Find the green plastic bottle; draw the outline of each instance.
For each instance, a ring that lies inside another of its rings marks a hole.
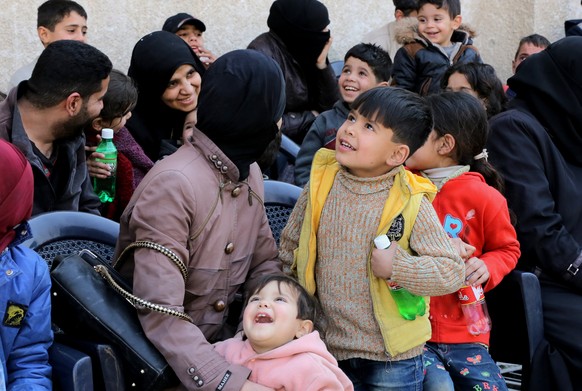
[[[399,285],[392,281],[386,281],[387,284],[390,290],[391,295],[396,303],[399,312],[402,317],[407,320],[414,320],[418,316],[424,316],[426,309],[426,305],[424,297],[413,294]],[[374,239],[375,247],[381,249],[387,249],[391,243],[387,235],[381,235]]]
[[[116,180],[117,158],[117,150],[113,142],[113,130],[105,127],[101,132],[102,140],[95,151],[104,154],[105,158],[95,159],[98,161],[106,164],[110,167],[111,175],[108,177],[103,179],[99,178],[93,178],[93,188],[102,203],[112,202],[115,197]]]

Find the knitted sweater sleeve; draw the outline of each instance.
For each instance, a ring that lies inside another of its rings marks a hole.
[[[462,286],[465,277],[463,261],[453,248],[447,235],[441,225],[437,215],[429,200],[424,198],[421,204],[419,212],[414,224],[410,239],[410,247],[413,252],[412,256],[399,247],[394,259],[392,279],[413,293],[425,296],[440,296],[457,291]]]
[[[296,203],[286,225],[281,234],[279,253],[279,257],[283,265],[283,272],[288,275],[295,277],[298,277],[294,265],[294,252],[298,247],[300,235],[308,199],[309,189],[309,183],[307,183]]]

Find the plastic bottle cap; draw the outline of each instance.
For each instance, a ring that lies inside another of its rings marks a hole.
[[[103,128],[101,131],[101,137],[104,139],[112,139],[114,134],[113,129],[107,128]]]
[[[389,238],[385,234],[377,237],[374,240],[375,247],[379,249],[386,249],[390,246],[391,242]]]

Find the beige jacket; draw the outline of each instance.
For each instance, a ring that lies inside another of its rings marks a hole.
[[[120,271],[127,276],[133,276],[133,292],[142,298],[185,312],[193,318],[194,324],[179,318],[154,312],[140,312],[139,317],[147,336],[166,358],[182,382],[181,389],[196,390],[216,390],[220,383],[225,383],[221,390],[239,390],[251,371],[241,366],[228,364],[207,341],[219,339],[231,304],[240,286],[250,279],[266,273],[281,273],[276,245],[269,227],[263,203],[263,180],[259,167],[253,163],[248,180],[237,182],[239,174],[235,165],[203,134],[194,129],[194,144],[186,144],[173,154],[157,163],[141,182],[121,218],[117,254],[130,243],[136,240],[151,240],[169,248],[183,259],[189,271],[186,283],[175,265],[166,257],[153,250],[139,249],[122,264]]]

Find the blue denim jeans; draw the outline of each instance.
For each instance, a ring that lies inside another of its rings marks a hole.
[[[425,391],[452,391],[456,390],[479,391],[506,391],[507,387],[498,367],[484,346],[480,344],[443,344],[427,343],[424,350],[424,361],[425,373],[423,386]]]
[[[397,391],[422,391],[423,371],[422,356],[418,356],[410,359],[398,361],[375,361],[357,358],[339,361],[339,366],[346,374],[354,384],[354,391],[380,391],[384,390]]]

